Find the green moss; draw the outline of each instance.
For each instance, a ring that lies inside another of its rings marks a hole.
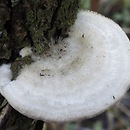
[[[31,4],[33,6],[28,6],[28,8],[26,8],[26,24],[28,28],[33,42],[33,46],[35,47],[37,53],[39,54],[43,52],[44,50],[48,48],[47,42],[48,44],[51,40],[51,38],[60,37],[58,36],[65,37],[66,35],[66,30],[73,24],[76,17],[76,13],[78,8],[79,2],[79,0],[71,1],[73,0],[64,0],[60,1],[54,0],[52,1],[47,1],[43,2],[39,1],[40,2],[36,1],[34,8],[33,7],[34,3],[32,1]],[[26,0],[25,0],[26,2],[28,1]]]
[[[52,29],[50,30],[49,37],[53,37],[58,36],[64,37],[66,36],[66,32],[69,27],[73,24],[76,18],[77,10],[78,10],[79,0],[71,1],[73,0],[64,0],[60,3],[58,4],[60,5],[59,8],[58,7],[57,11],[54,17],[54,21],[52,25]]]
[[[21,0],[11,0],[12,6],[13,7],[17,5],[20,1]]]
[[[8,39],[6,31],[3,31],[1,35],[0,42],[0,59],[9,59],[11,55],[11,51],[9,47],[9,37]]]
[[[31,44],[29,40],[28,40],[28,44],[27,42],[23,42],[27,39],[29,39],[28,38],[27,34],[28,35],[26,26],[25,25],[26,20],[24,7],[22,6],[25,6],[20,3],[18,3],[16,7],[15,5],[12,9],[12,13],[11,28],[10,36],[11,46],[12,50],[18,51],[22,48],[26,46],[32,45]]]
[[[10,18],[9,14],[9,10],[6,4],[7,1],[1,1],[0,6],[0,59],[9,59],[11,53],[9,47],[9,38],[7,34],[6,28],[5,27],[6,23]]]
[[[59,8],[57,16],[58,16],[55,22],[57,28],[59,25],[59,28],[67,28],[74,23],[74,22],[76,18],[76,16],[77,12],[76,14],[78,7],[78,3],[77,5],[78,1],[78,0],[73,1],[71,0],[64,0],[66,1],[62,3],[60,8]]]
[[[11,68],[13,75],[12,73],[13,77],[12,78],[13,80],[16,79],[16,78],[20,72],[21,69],[26,65],[28,65],[32,63],[31,57],[27,56],[22,58],[18,58],[15,60],[16,61],[12,63]]]

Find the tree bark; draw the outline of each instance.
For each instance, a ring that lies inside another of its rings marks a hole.
[[[48,46],[52,39],[56,42],[59,37],[63,38],[67,37],[67,31],[69,27],[73,24],[76,17],[76,13],[78,8],[79,2],[79,0],[0,0],[0,65],[4,63],[11,63],[11,67],[13,74],[13,78],[14,80],[17,76],[19,71],[24,64],[30,64],[31,62],[31,58],[29,57],[23,58],[19,56],[19,51],[23,48],[27,46],[33,47],[35,51],[35,53],[39,55],[45,50],[47,50]],[[0,118],[0,129],[3,130],[41,130],[43,122],[39,121],[37,121],[28,118],[19,113],[9,106],[5,99],[1,96],[0,97],[0,111],[1,109]],[[4,105],[2,104],[5,103]]]

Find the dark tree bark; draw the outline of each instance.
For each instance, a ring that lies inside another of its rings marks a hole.
[[[48,47],[48,43],[51,41],[52,37],[56,42],[59,37],[63,37],[63,38],[67,36],[67,30],[74,22],[75,17],[76,19],[76,13],[78,8],[79,2],[79,0],[0,0],[0,65],[4,63],[10,63],[12,64],[11,68],[13,73],[13,79],[15,79],[21,67],[25,64],[30,64],[31,62],[31,58],[29,57],[21,58],[19,55],[19,51],[24,47],[29,46],[34,48],[36,53],[40,55],[45,49],[46,51]],[[1,96],[0,97],[0,111],[1,109],[0,118],[0,129],[3,130],[41,130],[43,122],[30,119],[22,115],[16,111],[10,106],[8,104],[5,99]]]

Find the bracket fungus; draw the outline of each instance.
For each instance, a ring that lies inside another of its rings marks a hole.
[[[31,118],[47,121],[63,122],[64,121],[73,121],[79,119],[92,117],[102,112],[115,103],[124,95],[127,90],[129,86],[130,80],[130,43],[126,35],[118,25],[111,20],[99,14],[89,11],[78,11],[77,18],[73,26],[70,28],[69,37],[64,39],[60,39],[57,44],[50,45],[50,50],[46,53],[37,58],[33,58],[33,54],[30,54],[35,61],[30,65],[24,66],[21,70],[18,77],[14,80],[4,84],[0,81],[0,90],[1,94],[5,97],[12,106],[21,113]],[[1,76],[1,81],[5,79],[10,81],[10,76],[8,76],[6,72],[11,73],[8,66],[4,65],[6,70]],[[20,54],[23,56],[25,54]]]

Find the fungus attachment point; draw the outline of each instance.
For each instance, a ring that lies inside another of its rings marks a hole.
[[[130,50],[130,43],[127,37],[120,27],[115,23],[111,20],[93,12],[85,11],[79,11],[77,18],[73,26],[70,28],[69,37],[65,39],[60,39],[56,45],[51,45],[49,51],[42,55],[30,65],[23,68],[17,78],[0,89],[2,94],[16,110],[25,115],[32,118],[37,119],[48,121],[54,121],[58,122],[69,121],[73,121],[79,119],[92,117],[102,112],[115,103],[124,95],[128,88],[130,81],[130,54],[128,50]]]

